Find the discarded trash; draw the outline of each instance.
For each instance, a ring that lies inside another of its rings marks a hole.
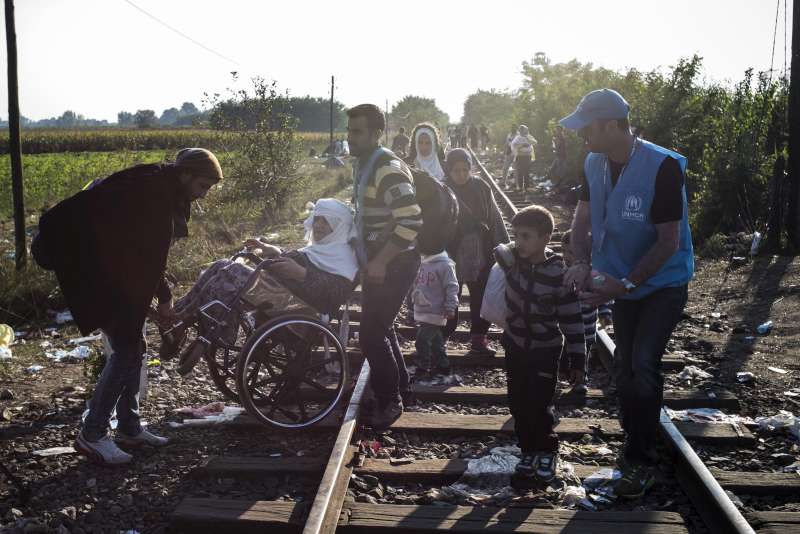
[[[736,378],[739,383],[746,384],[752,383],[755,379],[755,375],[751,372],[736,372]]]
[[[720,317],[721,319],[721,313],[719,312],[713,312],[709,315],[711,315],[711,317],[719,319]]]
[[[9,347],[14,342],[15,336],[13,329],[9,325],[5,324],[0,324],[0,347],[4,346]]]
[[[563,505],[569,508],[573,508],[579,505],[583,501],[585,501],[587,496],[586,489],[582,486],[567,486],[563,495]],[[589,502],[590,506],[593,510],[594,506]]]
[[[192,419],[184,419],[182,423],[170,422],[167,424],[172,428],[177,428],[197,426],[207,426],[219,424],[229,423],[233,421],[245,411],[243,408],[237,407],[227,406],[222,409],[222,413],[215,415],[207,415],[202,418]]]
[[[695,366],[685,366],[684,368],[678,376],[679,379],[684,380],[700,380],[709,379],[713,377],[713,375]]]
[[[88,336],[72,339],[69,341],[71,344],[78,345],[82,343],[101,340],[102,338],[102,334],[96,334],[98,335]]]
[[[12,357],[12,352],[10,348],[6,346],[0,346],[0,360],[11,359]]]
[[[621,472],[618,470],[610,468],[604,468],[584,478],[583,482],[583,486],[588,489],[595,489],[608,484],[612,483],[621,478]]]
[[[161,360],[156,358],[148,361],[147,364],[148,367],[160,366],[161,364]]]
[[[764,335],[770,332],[774,324],[772,320],[768,320],[757,327],[757,332],[762,335]]]
[[[63,446],[61,447],[56,447],[45,449],[37,450],[33,452],[33,455],[42,457],[57,456],[57,455],[72,454],[76,453],[76,450],[71,446]]]
[[[277,233],[271,233],[264,236],[264,239],[271,241],[279,239],[280,235]]]
[[[511,446],[507,447],[496,447],[490,450],[490,454],[479,458],[469,460],[465,471],[459,482],[479,489],[500,488],[509,485],[515,469],[520,460],[519,456],[521,452],[518,447]]]
[[[216,401],[198,408],[192,407],[183,407],[175,410],[176,413],[190,415],[198,419],[204,418],[208,416],[213,416],[222,414],[225,407],[225,403],[221,401]]]
[[[791,464],[783,467],[782,470],[783,472],[790,473],[794,472],[800,474],[800,462],[795,462]]]
[[[780,410],[776,415],[768,417],[757,417],[755,421],[761,430],[775,431],[784,429],[792,436],[796,439],[800,439],[800,421],[795,415],[788,411],[784,410]]]
[[[431,377],[418,380],[415,380],[415,384],[423,386],[433,386],[446,385],[453,386],[462,385],[462,380],[460,376],[455,374],[448,375],[436,375]]]
[[[55,322],[60,325],[74,320],[70,310],[66,310],[61,312],[56,313]]]
[[[43,366],[39,365],[31,365],[25,369],[26,372],[31,373],[37,373],[43,370],[44,368]]]
[[[83,360],[89,357],[91,353],[91,349],[89,347],[81,345],[70,351],[59,349],[54,352],[46,352],[45,356],[49,359],[59,362],[66,360]]]
[[[784,369],[770,366],[770,367],[766,368],[770,371],[780,374],[788,374],[789,371],[788,371]]]
[[[747,417],[736,415],[727,414],[718,409],[706,408],[695,408],[683,410],[673,410],[669,408],[664,408],[671,419],[681,421],[703,423],[726,424],[754,424],[753,420]]]

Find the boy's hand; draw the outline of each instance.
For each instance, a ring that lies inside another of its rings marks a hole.
[[[448,320],[450,320],[455,319],[456,315],[455,310],[448,310],[446,316]]]
[[[604,329],[612,325],[613,321],[612,322],[612,317],[611,315],[603,314],[598,317],[599,324],[601,329]]]
[[[582,369],[571,369],[570,372],[570,377],[569,379],[570,383],[573,387],[576,386],[583,385],[585,381],[585,371]]]

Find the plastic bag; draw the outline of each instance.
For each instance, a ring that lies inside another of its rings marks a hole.
[[[505,295],[506,283],[505,271],[496,263],[491,270],[487,282],[481,307],[480,316],[487,321],[493,323],[504,330],[507,329],[507,322],[508,313]]]

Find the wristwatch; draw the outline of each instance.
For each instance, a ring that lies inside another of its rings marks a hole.
[[[637,285],[631,281],[627,278],[623,277],[621,281],[625,287],[626,293],[630,293],[636,289],[637,289]]]

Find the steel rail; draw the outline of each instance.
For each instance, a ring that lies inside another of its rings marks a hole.
[[[370,374],[369,362],[365,359],[345,413],[342,425],[339,431],[314,500],[305,523],[303,534],[331,534],[335,532],[344,501],[349,475],[347,466],[348,454],[352,452],[350,443],[356,428],[362,398],[366,389]]]

